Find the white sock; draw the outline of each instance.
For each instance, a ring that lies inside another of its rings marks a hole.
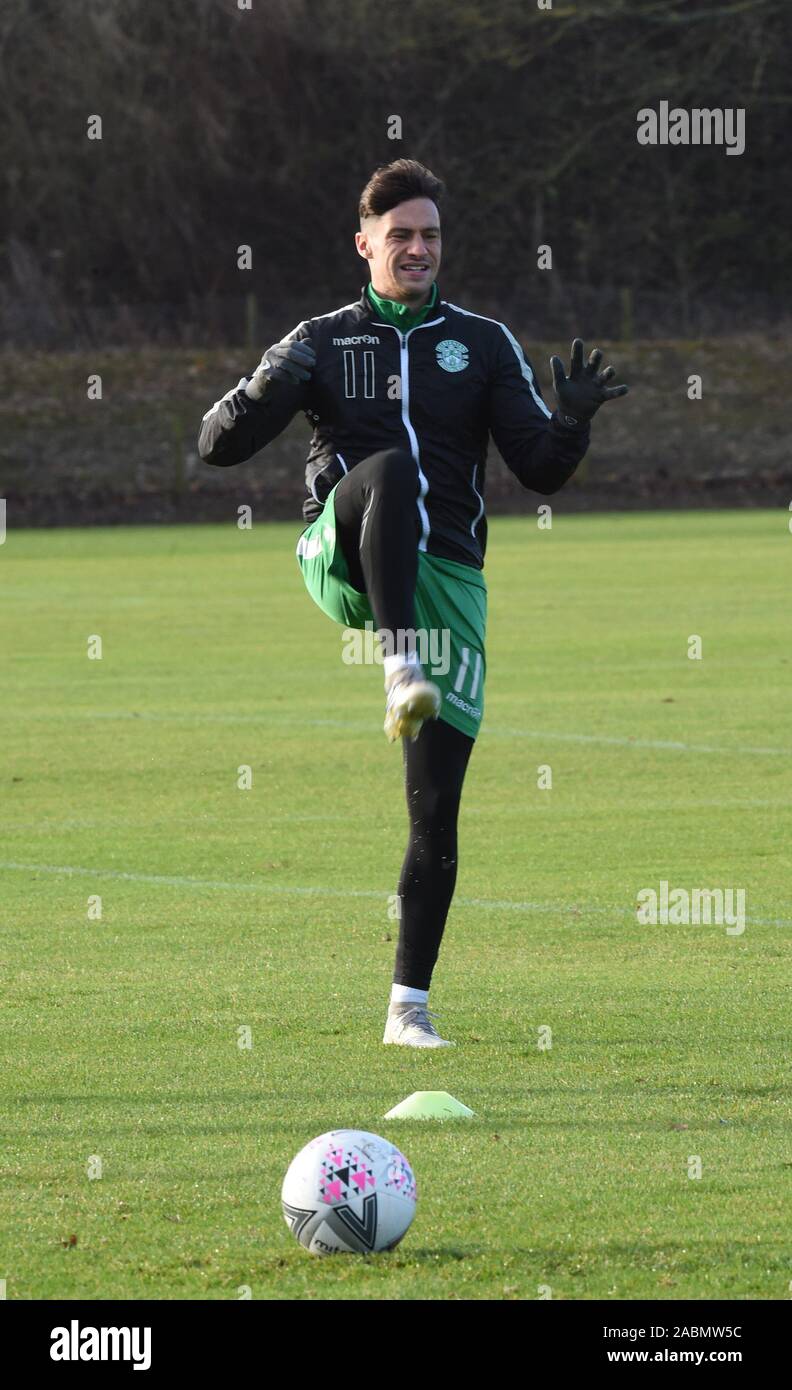
[[[428,991],[392,983],[390,1003],[418,1003],[427,1004],[429,997]]]
[[[412,652],[404,655],[397,655],[387,656],[383,658],[383,670],[386,684],[395,671],[403,669],[407,666],[420,668],[420,664],[416,652]]]

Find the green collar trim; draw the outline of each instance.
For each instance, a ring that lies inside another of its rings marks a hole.
[[[373,306],[385,321],[403,333],[421,324],[436,306],[438,299],[437,284],[433,283],[431,296],[426,305],[416,311],[411,310],[407,305],[381,296],[376,292],[371,284],[367,285],[366,291]]]

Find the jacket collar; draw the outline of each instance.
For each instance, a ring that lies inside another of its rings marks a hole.
[[[361,297],[356,306],[360,310],[361,316],[369,320],[377,318],[378,312],[375,305],[371,301],[367,292],[367,287],[365,284],[361,289]],[[434,282],[437,288],[437,297],[433,310],[424,323],[430,322],[441,315],[444,309],[441,290],[438,283]]]

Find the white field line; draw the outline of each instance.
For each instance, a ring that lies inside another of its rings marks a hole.
[[[496,728],[490,731],[493,736],[512,738],[525,737],[540,740],[552,740],[586,744],[600,744],[612,746],[658,750],[727,755],[735,754],[792,757],[792,748],[769,746],[727,746],[689,743],[673,740],[651,740],[634,737],[622,737],[553,732],[540,730],[523,730]]]
[[[74,721],[123,720],[160,723],[195,724],[228,724],[278,726],[301,728],[334,728],[350,733],[376,734],[380,727],[377,721],[303,718],[276,712],[265,714],[161,713],[125,711],[82,711],[78,713],[49,712],[42,714],[13,715],[14,722],[33,720],[57,720]],[[484,726],[479,737],[565,742],[628,748],[701,754],[792,757],[792,747],[740,745],[716,745],[693,743],[676,740],[657,740],[626,736],[613,736],[554,731],[530,728],[513,728]]]
[[[175,875],[163,875],[75,866],[59,866],[0,861],[0,871],[20,872],[100,879],[199,889],[261,893],[269,895],[387,900],[390,895],[387,891],[345,889],[317,886],[283,885],[234,881],[222,881]],[[515,900],[473,898],[457,896],[453,900],[455,905],[482,909],[581,915],[588,914],[635,917],[635,910],[623,906],[613,907],[576,903],[543,903]],[[745,918],[751,925],[791,926],[792,919]]]

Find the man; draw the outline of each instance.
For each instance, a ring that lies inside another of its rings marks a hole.
[[[205,461],[227,466],[247,459],[277,436],[300,409],[314,429],[306,469],[305,528],[296,550],[308,592],[323,611],[349,629],[374,624],[383,644],[386,700],[385,732],[391,740],[402,737],[410,834],[399,883],[400,925],[394,979],[383,1042],[418,1047],[446,1047],[428,1007],[429,987],[456,881],[458,809],[466,767],[482,717],[485,673],[486,589],[482,573],[487,529],[483,499],[489,434],[510,469],[525,487],[549,496],[569,479],[588,447],[590,418],[604,401],[626,393],[627,386],[607,387],[615,369],[598,372],[602,354],[596,349],[584,366],[582,342],[574,340],[568,378],[558,357],[550,359],[559,407],[551,414],[520,346],[505,325],[442,300],[436,281],[441,259],[440,181],[417,161],[402,159],[377,169],[361,195],[357,251],[370,265],[370,280],[359,301],[303,322],[265,353],[259,366],[206,413],[198,446]],[[429,651],[447,653],[427,680],[420,659]]]

